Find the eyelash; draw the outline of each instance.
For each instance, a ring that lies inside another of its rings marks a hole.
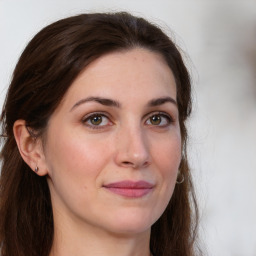
[[[96,113],[92,113],[87,115],[82,119],[82,123],[91,129],[101,129],[107,126],[111,126],[113,124],[110,120],[110,117],[104,113],[100,112],[94,112]],[[108,120],[108,124],[109,122],[112,124],[108,125],[109,124],[105,125],[95,125],[91,123],[91,124],[87,123],[90,121],[91,122],[92,118],[94,118],[95,117],[101,117],[102,119],[105,118]]]
[[[150,118],[152,118],[156,116],[160,117],[161,118],[161,122],[162,122],[162,118],[164,118],[166,120],[166,124],[162,125],[158,125],[148,124],[154,127],[164,128],[167,127],[174,122],[173,118],[168,114],[164,112],[153,112],[153,114],[152,112],[148,118],[147,118],[146,122],[150,120]]]
[[[82,123],[91,129],[103,129],[107,126],[111,126],[113,123],[112,121],[111,123],[110,117],[105,113],[100,112],[96,112],[87,115],[82,119]],[[148,116],[145,122],[146,124],[152,118],[156,116],[160,117],[162,123],[162,119],[163,117],[166,121],[166,124],[162,125],[158,125],[148,124],[154,127],[164,128],[167,127],[174,122],[173,118],[168,114],[164,112],[154,112],[149,115]],[[101,126],[101,122],[99,125],[92,124],[91,122],[93,117],[100,117],[102,121],[105,117],[107,119],[110,124],[102,125]],[[88,123],[89,121],[90,123]]]

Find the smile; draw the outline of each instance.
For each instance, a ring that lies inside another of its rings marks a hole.
[[[138,181],[136,182],[132,181],[127,180],[119,182],[111,183],[102,186],[111,192],[126,197],[133,198],[137,198],[142,197],[146,195],[151,192],[154,187],[154,185],[148,182],[144,181]]]

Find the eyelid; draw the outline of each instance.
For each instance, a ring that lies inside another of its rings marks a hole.
[[[169,113],[161,111],[156,111],[152,112],[146,115],[145,120],[145,122],[150,118],[155,115],[159,115],[164,117],[164,118],[168,119],[168,125],[158,125],[159,128],[160,127],[165,127],[175,122],[175,120]],[[157,125],[155,125],[156,126],[157,128]],[[152,126],[154,126],[153,124]]]
[[[103,111],[93,111],[95,112],[91,112],[87,114],[82,117],[82,121],[86,120],[87,119],[92,116],[96,115],[100,115],[104,116],[108,118],[110,118],[110,116],[107,112]]]
[[[91,117],[96,116],[101,116],[107,118],[112,125],[114,123],[111,120],[111,116],[106,112],[98,111],[100,112],[92,112],[88,114],[84,115],[81,121],[85,126],[90,128],[93,129],[103,129],[108,126],[110,126],[109,124],[105,125],[95,125],[86,123]]]

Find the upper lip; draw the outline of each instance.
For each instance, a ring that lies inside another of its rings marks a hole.
[[[103,185],[103,187],[110,188],[118,188],[135,189],[149,189],[154,187],[155,186],[151,183],[143,180],[137,181],[124,180],[122,181],[110,183]]]

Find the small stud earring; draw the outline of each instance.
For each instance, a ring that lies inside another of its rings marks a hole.
[[[37,173],[38,173],[39,169],[39,167],[37,165],[34,171]]]

